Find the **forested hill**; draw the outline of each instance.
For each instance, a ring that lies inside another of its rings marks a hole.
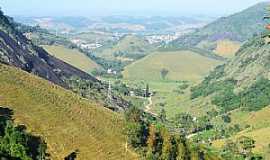
[[[195,46],[203,42],[211,42],[221,40],[228,39],[232,41],[236,41],[243,42],[257,34],[258,34],[262,31],[265,24],[263,18],[266,13],[267,6],[270,4],[269,2],[263,2],[249,8],[243,11],[227,17],[223,17],[196,31],[190,34],[185,35],[171,43],[176,46]]]
[[[270,47],[268,35],[270,33],[265,33],[265,35],[259,36],[250,40],[242,46],[240,50],[236,54],[236,56],[224,65],[219,66],[207,77],[205,79],[201,84],[193,88],[192,98],[196,98],[202,96],[206,97],[212,95],[212,103],[222,108],[219,108],[225,112],[240,108],[242,108],[251,111],[255,111],[259,110],[264,107],[270,105],[270,94],[269,96],[270,88],[270,64]]]
[[[90,80],[94,82],[99,82],[95,78],[88,74],[83,72],[60,60],[50,55],[44,50],[40,47],[36,46],[21,33],[15,29],[14,25],[10,21],[1,11],[0,14],[0,62],[7,64],[12,65],[51,81],[56,84],[60,85],[66,88],[69,86],[63,80],[72,76],[77,76],[83,79]]]

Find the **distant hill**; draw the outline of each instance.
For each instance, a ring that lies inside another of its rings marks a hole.
[[[228,40],[234,42],[234,41],[239,42],[243,42],[247,40],[257,34],[259,34],[263,31],[265,23],[263,19],[266,13],[266,9],[270,2],[264,2],[253,6],[243,11],[227,17],[223,17],[217,20],[194,32],[181,37],[173,42],[172,41],[172,45],[179,46],[190,46],[194,47],[195,46],[209,50],[214,51],[217,47],[217,42],[221,40]],[[230,45],[227,46],[230,47]]]
[[[21,23],[28,25],[33,26],[37,25],[42,27],[43,28],[47,29],[54,30],[58,29],[60,31],[62,30],[67,31],[75,30],[78,28],[86,28],[90,25],[94,23],[95,22],[89,19],[90,18],[80,17],[28,17],[18,16],[14,18],[16,19],[15,20]]]
[[[15,17],[15,20],[21,23],[32,26],[37,25],[41,26],[43,28],[48,29],[54,32],[57,30],[60,32],[80,31],[99,31],[125,33],[172,33],[176,31],[182,31],[186,29],[191,29],[200,27],[206,24],[214,18],[205,16],[197,17],[153,17],[135,16],[131,16],[113,15],[115,16],[95,17],[91,18],[81,17],[25,17],[19,16]]]
[[[100,57],[111,60],[114,59],[124,61],[133,61],[141,58],[148,54],[149,54],[150,51],[154,49],[154,46],[151,45],[142,37],[137,36],[133,35],[129,35],[122,37],[119,41],[112,45],[108,47],[101,48],[97,50],[94,52],[95,56]]]
[[[125,149],[125,138],[123,134],[124,123],[123,118],[119,115],[105,108],[100,104],[94,101],[83,99],[80,96],[51,83],[38,77],[11,66],[0,64],[0,106],[8,108],[14,111],[14,115],[13,117],[16,123],[25,125],[29,130],[30,132],[40,136],[45,140],[48,145],[48,151],[51,156],[51,159],[58,160],[63,160],[64,157],[78,150],[78,159],[91,159],[95,156],[95,159],[108,159],[112,160],[127,159],[132,160],[137,159],[136,154],[131,151]]]

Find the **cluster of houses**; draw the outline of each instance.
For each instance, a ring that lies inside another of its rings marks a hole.
[[[108,69],[107,71],[107,75],[108,74],[116,75],[117,73],[117,71],[115,71],[112,69]]]
[[[168,34],[164,35],[152,35],[146,36],[146,40],[151,44],[161,43],[163,42],[168,43],[172,41],[178,39],[176,38],[180,37],[175,34],[173,35]]]
[[[70,41],[72,42],[72,43],[79,47],[83,49],[92,50],[99,48],[103,46],[102,44],[95,42],[97,43],[88,43],[80,39],[74,39]]]

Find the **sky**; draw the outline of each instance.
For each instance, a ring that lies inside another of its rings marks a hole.
[[[158,16],[178,16],[201,15],[228,15],[242,10],[246,8],[264,0],[0,0],[0,5],[2,9],[7,15],[14,16],[83,16],[87,17],[94,16],[102,16],[119,14],[123,15]]]

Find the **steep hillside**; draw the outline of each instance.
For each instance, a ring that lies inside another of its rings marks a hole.
[[[47,52],[55,57],[60,59],[69,64],[87,73],[91,73],[94,69],[98,69],[99,67],[98,65],[83,53],[75,49],[70,49],[63,46],[56,46],[54,45],[50,46],[46,45],[48,46],[42,46]]]
[[[52,82],[65,88],[71,89],[75,92],[82,95],[83,97],[91,99],[96,99],[101,102],[106,104],[105,100],[107,97],[107,85],[102,83],[91,75],[53,56],[48,53],[42,48],[35,45],[29,40],[20,32],[15,28],[15,24],[12,22],[1,12],[0,15],[0,62],[14,66],[28,72],[39,76]],[[115,110],[122,110],[130,105],[120,97],[113,96],[113,100],[114,100],[112,105],[105,105]]]
[[[241,108],[249,110],[259,110],[264,107],[269,105],[270,103],[269,99],[270,83],[269,77],[270,73],[270,68],[269,64],[270,56],[270,47],[268,38],[263,36],[254,38],[243,45],[234,58],[224,65],[218,67],[199,85],[193,89],[192,98],[196,98],[200,96],[208,96],[212,95],[213,99],[212,103],[217,104],[215,105],[220,106],[223,111],[229,111],[237,108]]]
[[[266,9],[269,4],[268,2],[263,2],[249,8],[243,11],[227,17],[223,17],[198,30],[195,32],[181,37],[173,42],[171,43],[176,46],[193,46],[191,47],[197,46],[209,50],[215,50],[217,47],[217,41],[222,40],[228,40],[241,42],[245,41],[254,36],[252,35],[258,34],[263,30],[265,23],[263,20],[263,18],[266,12]]]
[[[161,72],[163,68],[169,71],[165,78],[167,80],[181,80],[196,81],[200,80],[213,68],[217,65],[222,63],[222,61],[215,60],[210,58],[206,57],[200,55],[195,52],[189,51],[176,51],[172,52],[155,52],[148,56],[126,67],[123,73],[124,78],[132,80],[155,80],[159,81],[162,80]]]
[[[106,109],[96,102],[83,99],[75,94],[51,83],[47,81],[12,67],[0,64],[0,106],[8,107],[14,111],[14,118],[16,123],[26,125],[30,132],[41,136],[48,144],[48,150],[51,155],[51,159],[60,160],[72,152],[78,150],[78,160],[95,159],[113,159],[117,160],[122,159],[136,159],[136,155],[129,150],[125,150],[125,138],[122,134],[124,123],[122,118],[117,114],[107,109]]]
[[[48,54],[45,50],[41,48],[36,46],[23,35],[14,28],[13,24],[11,24],[8,18],[1,13],[0,14],[0,62],[15,66],[29,72],[51,81],[57,84],[67,88],[69,86],[64,82],[64,78],[69,78],[72,76],[77,76],[83,79],[87,79],[97,83],[97,81],[95,78],[88,74],[75,68],[68,64]]]
[[[213,51],[217,54],[223,57],[230,58],[234,56],[237,51],[238,51],[241,46],[241,43],[236,41],[224,40],[220,40],[215,43],[217,43],[216,45],[216,49]]]

